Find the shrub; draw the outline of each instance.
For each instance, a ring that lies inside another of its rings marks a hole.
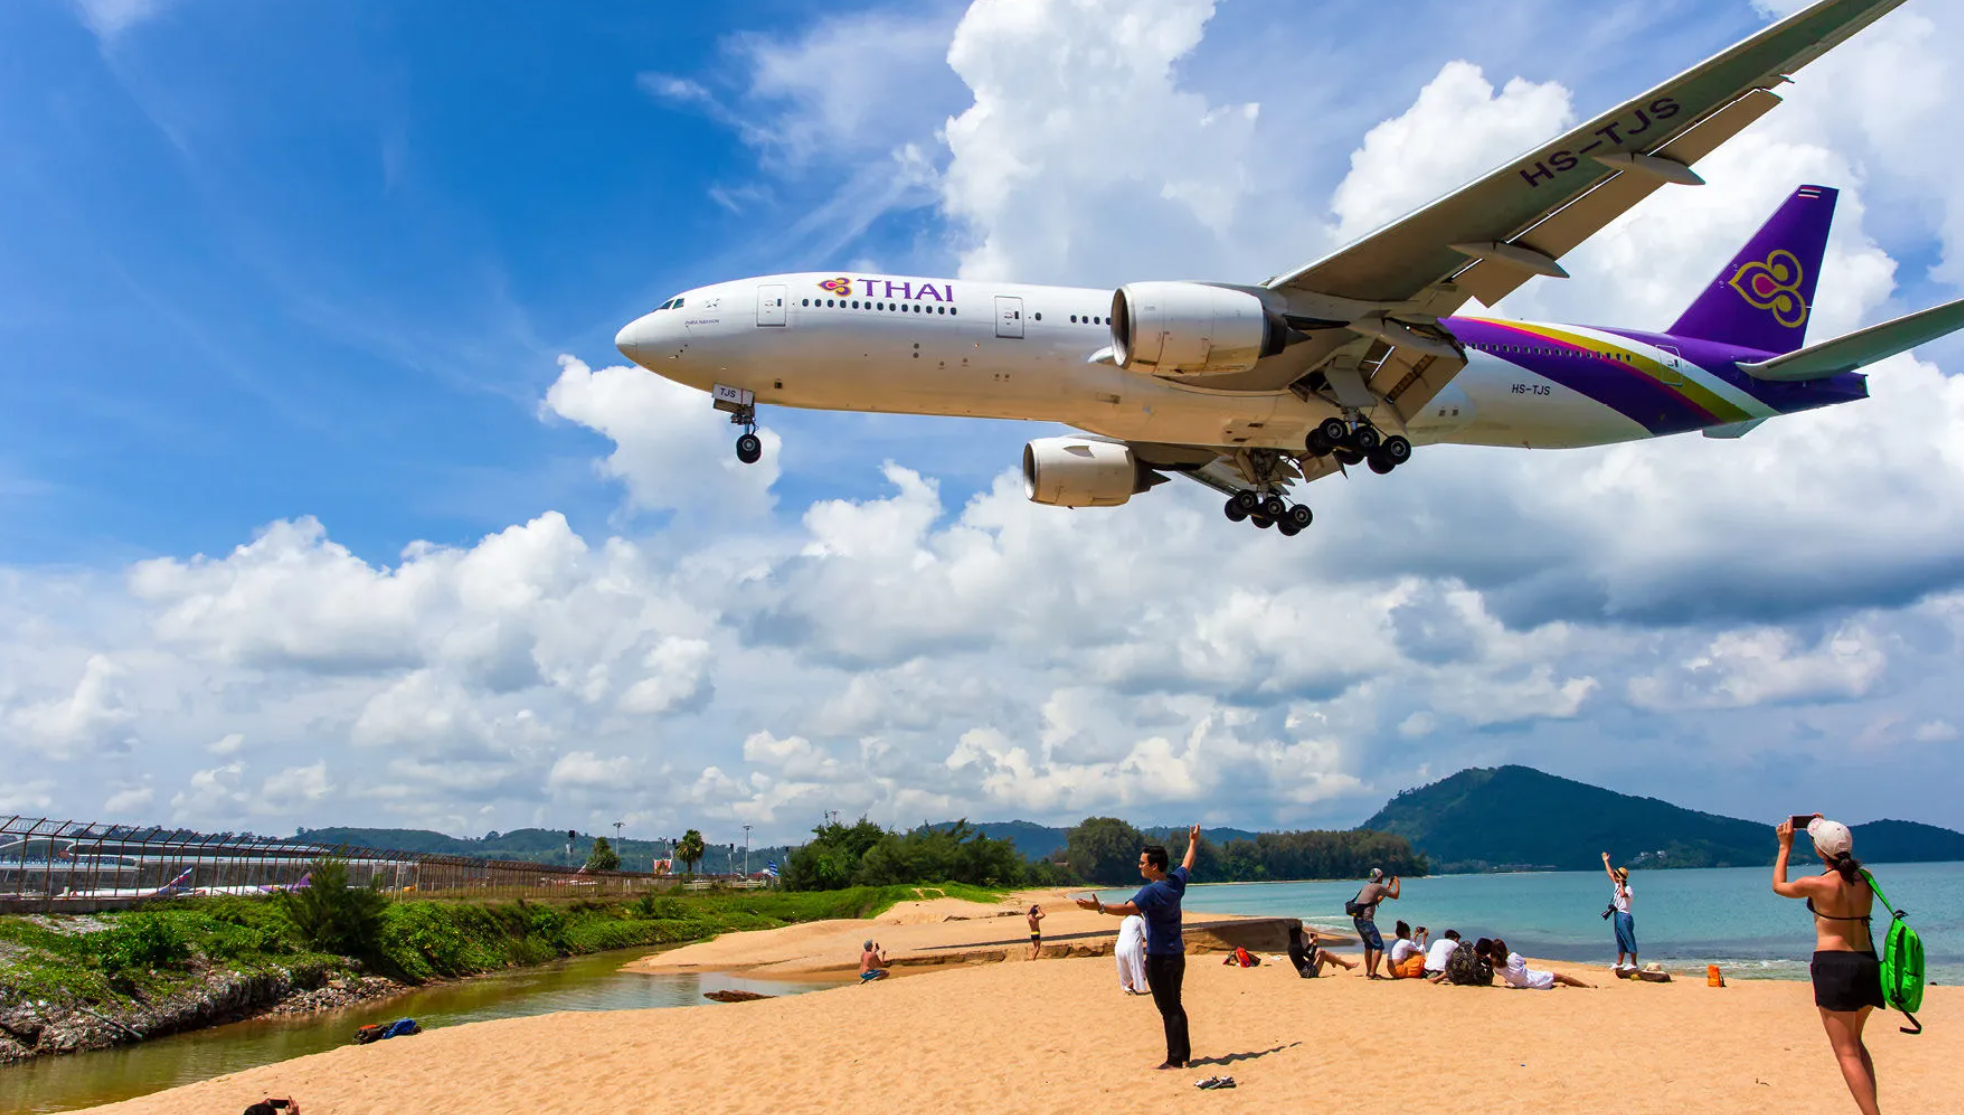
[[[390,898],[373,885],[364,889],[348,885],[347,861],[336,856],[315,860],[309,867],[309,886],[276,895],[278,908],[300,940],[315,949],[348,957],[373,958],[379,955]]]
[[[135,970],[180,967],[190,959],[190,947],[176,927],[166,920],[150,914],[134,914],[123,918],[111,929],[90,935],[88,939],[96,966],[109,974]]]

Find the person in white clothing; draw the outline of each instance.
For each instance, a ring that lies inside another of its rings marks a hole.
[[[1637,944],[1633,916],[1631,909],[1633,895],[1627,867],[1612,867],[1609,853],[1603,852],[1602,857],[1604,867],[1614,886],[1611,904],[1608,912],[1612,914],[1618,955],[1615,971],[1620,975],[1625,971],[1625,958],[1627,955],[1627,970],[1633,971],[1638,968]]]
[[[1444,979],[1447,964],[1453,953],[1459,946],[1461,938],[1457,930],[1449,929],[1440,939],[1432,944],[1427,952],[1423,970],[1426,978],[1436,983]]]
[[[1132,914],[1123,919],[1114,951],[1122,990],[1129,994],[1149,994],[1145,961],[1146,925],[1143,916]]]
[[[1423,975],[1425,949],[1429,939],[1429,932],[1422,926],[1414,933],[1404,921],[1398,921],[1395,927],[1396,937],[1387,955],[1389,972],[1392,978],[1417,978]]]
[[[1521,989],[1549,990],[1559,985],[1586,988],[1594,986],[1576,978],[1559,973],[1538,970],[1527,967],[1526,958],[1519,953],[1511,952],[1504,940],[1495,938],[1492,945],[1492,955],[1507,957],[1504,966],[1497,967],[1496,972],[1510,986]]]

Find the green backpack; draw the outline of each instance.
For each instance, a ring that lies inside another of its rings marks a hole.
[[[1925,961],[1923,945],[1917,933],[1907,924],[1905,912],[1894,908],[1868,871],[1864,870],[1863,875],[1877,898],[1891,914],[1891,923],[1880,953],[1882,990],[1887,1006],[1905,1013],[1913,1027],[1900,1027],[1903,1033],[1920,1034],[1923,1028],[1913,1013],[1921,1007],[1925,978]]]

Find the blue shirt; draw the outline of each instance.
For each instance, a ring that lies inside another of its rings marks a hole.
[[[1146,955],[1180,955],[1183,951],[1181,932],[1181,900],[1189,879],[1187,868],[1175,867],[1165,878],[1146,884],[1133,897],[1132,902],[1142,915],[1146,924]]]

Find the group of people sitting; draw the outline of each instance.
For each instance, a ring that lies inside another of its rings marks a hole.
[[[1512,951],[1504,940],[1483,938],[1466,945],[1457,930],[1449,929],[1435,942],[1425,926],[1414,929],[1401,920],[1395,926],[1396,936],[1387,953],[1389,973],[1393,979],[1418,979],[1461,986],[1491,986],[1497,977],[1514,988],[1545,990],[1560,986],[1591,987],[1588,983],[1567,975],[1530,968],[1522,955]],[[1289,956],[1301,978],[1315,978],[1331,965],[1353,970],[1359,965],[1323,949],[1315,930],[1296,927],[1290,930]]]

